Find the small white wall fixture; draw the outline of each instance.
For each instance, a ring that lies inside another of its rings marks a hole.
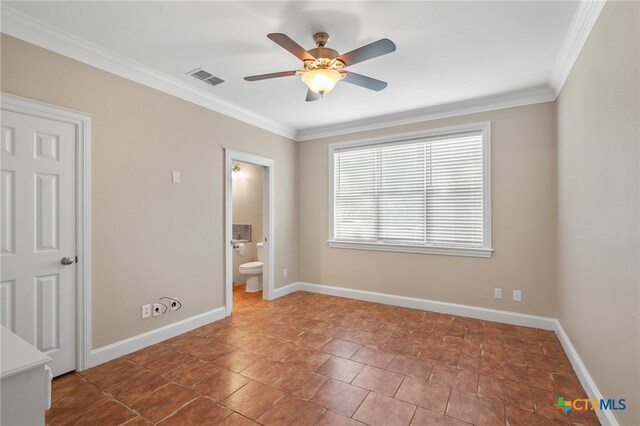
[[[90,361],[92,340],[92,289],[91,280],[92,276],[91,235],[91,115],[86,113],[5,93],[0,93],[0,105],[2,110],[9,111],[71,124],[76,127],[76,208],[76,253],[78,257],[76,272],[76,370],[81,371],[92,366]]]
[[[225,302],[226,316],[231,315],[233,306],[233,260],[232,237],[233,212],[232,193],[232,177],[233,161],[248,163],[263,167],[263,232],[264,236],[263,257],[263,299],[268,300],[275,298],[274,291],[274,245],[273,241],[274,235],[274,185],[275,179],[274,174],[275,160],[257,155],[231,149],[225,148],[225,242]]]

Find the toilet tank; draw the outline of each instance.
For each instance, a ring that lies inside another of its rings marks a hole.
[[[263,242],[258,242],[256,245],[257,259],[258,261],[262,261],[263,260],[262,258]]]

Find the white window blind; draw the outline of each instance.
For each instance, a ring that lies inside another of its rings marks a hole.
[[[382,144],[339,147],[333,148],[333,236],[329,237],[334,241],[386,245],[401,245],[477,249],[488,248],[485,233],[485,207],[483,131],[479,130],[467,133]]]

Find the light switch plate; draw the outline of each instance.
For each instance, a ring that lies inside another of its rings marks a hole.
[[[522,292],[519,290],[513,290],[513,301],[521,302],[522,300]]]
[[[172,171],[171,174],[172,179],[172,183],[177,184],[181,183],[180,171]]]
[[[149,318],[151,315],[151,305],[149,304],[145,304],[147,305],[142,305],[141,313],[141,317],[144,319],[145,318]]]

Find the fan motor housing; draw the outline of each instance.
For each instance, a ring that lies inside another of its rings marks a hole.
[[[337,58],[340,54],[335,50],[330,48],[322,47],[318,47],[308,51],[309,54],[318,59],[326,59],[331,60]]]
[[[333,49],[324,47],[320,47],[309,50],[308,53],[317,59],[311,60],[304,60],[304,67],[306,71],[312,71],[318,69],[340,70],[345,66],[344,62],[337,58],[339,55],[337,51]]]

